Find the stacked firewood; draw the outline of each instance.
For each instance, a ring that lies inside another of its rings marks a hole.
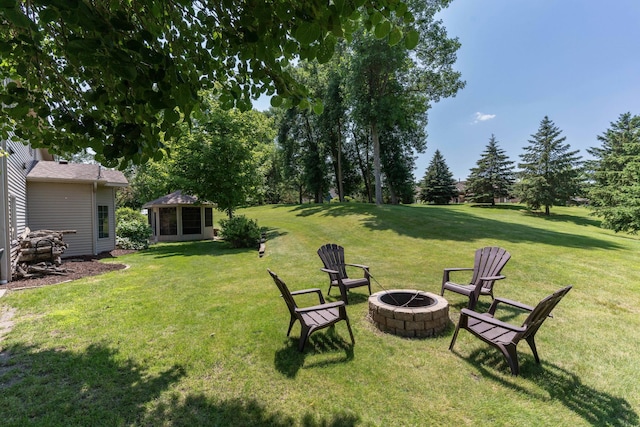
[[[66,275],[66,270],[61,267],[62,263],[61,257],[68,245],[63,240],[63,234],[76,233],[72,230],[55,231],[53,230],[43,230],[31,231],[27,228],[12,246],[11,255],[12,277],[15,280],[36,277],[49,274],[60,275]]]

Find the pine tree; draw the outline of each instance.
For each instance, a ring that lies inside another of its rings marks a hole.
[[[494,135],[492,134],[488,144],[477,163],[476,167],[472,169],[467,181],[467,196],[470,201],[481,203],[490,203],[494,207],[496,198],[505,197],[509,196],[510,192],[515,180],[514,172],[513,168],[514,162],[509,160],[503,149],[499,148]]]
[[[448,204],[452,198],[457,196],[458,193],[455,186],[453,175],[450,171],[444,159],[439,150],[436,151],[426,171],[420,186],[421,190],[420,199],[425,202],[431,202],[435,204]]]
[[[519,174],[520,181],[516,184],[516,192],[524,203],[531,209],[540,209],[543,205],[545,209],[545,215],[549,215],[551,206],[565,205],[580,190],[581,164],[581,156],[577,156],[578,150],[570,151],[570,144],[563,144],[567,137],[560,137],[561,131],[546,115],[541,122],[537,133],[533,134],[528,146],[524,147],[525,153],[520,155],[522,162],[518,165],[521,170]]]
[[[611,123],[610,128],[597,139],[602,142],[602,147],[587,149],[595,159],[588,163],[592,172],[592,186],[589,193],[590,204],[596,215],[603,217],[603,227],[615,230],[636,233],[640,230],[640,116],[632,116],[630,112],[621,115],[616,123]]]

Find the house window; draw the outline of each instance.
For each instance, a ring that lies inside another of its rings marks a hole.
[[[200,207],[182,207],[182,231],[184,235],[191,234],[201,234],[201,211]]]
[[[98,238],[109,238],[109,213],[108,206],[104,205],[98,205]]]
[[[213,209],[211,208],[205,208],[205,227],[212,227],[213,225]]]
[[[159,208],[160,231],[160,235],[177,235],[177,211],[175,207],[173,208]]]

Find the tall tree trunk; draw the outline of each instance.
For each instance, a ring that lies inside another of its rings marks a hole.
[[[379,136],[377,131],[376,124],[372,122],[371,127],[371,133],[373,145],[374,159],[374,166],[375,188],[375,202],[377,206],[382,205],[382,194],[381,175],[380,152]]]
[[[369,203],[373,203],[372,196],[370,178],[370,173],[368,165],[368,158],[363,160],[360,149],[358,146],[358,139],[357,135],[354,130],[353,135],[353,140],[355,145],[357,158],[360,169],[363,179],[367,196],[367,200]],[[368,152],[368,148],[366,148],[366,152]]]
[[[548,216],[550,215],[550,205],[545,205],[545,215]]]
[[[343,178],[341,157],[342,159],[342,152],[341,143],[342,139],[341,134],[342,136],[341,129],[341,123],[339,120],[338,124],[337,147],[337,169],[338,169],[337,173],[338,189],[339,201],[344,202]]]

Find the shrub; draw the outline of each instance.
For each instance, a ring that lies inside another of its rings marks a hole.
[[[122,249],[132,249],[137,250],[149,248],[149,237],[152,233],[151,227],[148,224],[147,218],[142,214],[130,208],[119,208],[116,212],[116,245]]]
[[[260,230],[256,221],[249,219],[242,215],[238,215],[230,219],[223,219],[219,221],[222,228],[219,235],[234,248],[249,248],[257,246],[260,238]]]

